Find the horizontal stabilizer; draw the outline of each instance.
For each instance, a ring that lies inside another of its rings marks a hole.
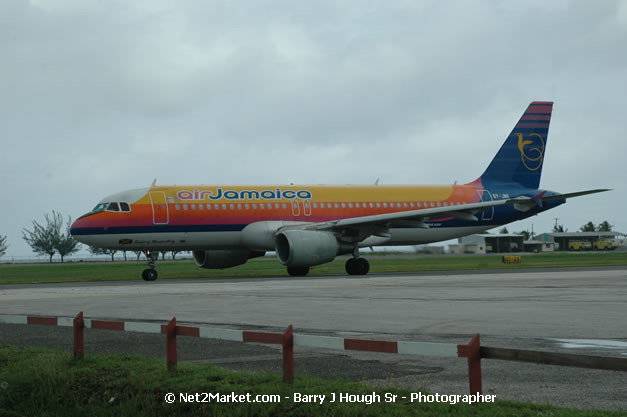
[[[542,200],[545,201],[559,200],[571,198],[591,194],[609,191],[611,191],[611,189],[595,189],[593,190],[589,190],[583,191],[564,194],[555,195],[546,197],[542,197]]]

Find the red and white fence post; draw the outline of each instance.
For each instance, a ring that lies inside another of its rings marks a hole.
[[[458,345],[458,357],[466,357],[468,360],[469,386],[470,390],[470,394],[482,394],[481,358],[480,347],[480,335],[476,334],[467,345]]]
[[[84,320],[83,313],[82,311],[77,314],[73,320],[74,351],[74,359],[82,359],[84,355],[84,331],[85,325]]]
[[[285,381],[291,384],[294,380],[294,358],[293,327],[291,323],[283,334],[282,350],[283,362],[283,377]]]
[[[175,371],[177,367],[176,332],[177,328],[176,323],[176,319],[174,316],[168,323],[166,329],[166,335],[167,339],[166,343],[167,357],[167,367],[169,371]]]

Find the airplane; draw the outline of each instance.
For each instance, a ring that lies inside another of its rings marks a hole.
[[[71,233],[78,241],[94,247],[122,250],[144,251],[149,267],[142,272],[143,280],[154,281],[158,275],[154,265],[159,251],[191,251],[196,264],[201,268],[222,269],[244,264],[249,259],[262,256],[272,250],[291,276],[306,276],[311,266],[332,262],[338,255],[352,254],[344,266],[348,275],[366,275],[370,267],[367,260],[359,255],[362,247],[426,244],[478,233],[535,215],[565,203],[566,199],[610,190],[598,189],[563,194],[539,188],[546,147],[553,102],[533,101],[527,108],[492,161],[480,177],[469,183],[458,185],[377,185],[293,185],[215,185],[159,186],[154,183],[149,187],[123,191],[104,198],[88,213],[77,219],[71,226]]]

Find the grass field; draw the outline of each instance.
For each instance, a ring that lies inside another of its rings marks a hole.
[[[167,372],[164,360],[118,355],[88,355],[82,360],[73,359],[70,353],[46,348],[0,346],[0,416],[62,416],[66,417],[101,416],[454,416],[462,417],[471,416],[520,416],[585,417],[589,416],[616,417],[623,413],[592,410],[578,410],[508,401],[499,401],[479,404],[410,402],[411,392],[403,389],[372,387],[354,382],[297,377],[293,385],[285,384],[278,375],[228,371],[210,365],[180,364],[176,372]],[[280,402],[266,403],[253,403],[181,402],[179,393],[250,394],[253,400],[258,395],[271,395],[280,397]],[[330,403],[331,394],[369,395],[374,393],[379,394],[379,402],[374,395],[372,404],[358,403]],[[294,401],[295,393],[327,396],[322,404]],[[164,397],[169,393],[175,394],[176,402],[167,404]],[[385,402],[391,395],[396,395],[396,401]]]
[[[397,256],[367,256],[371,265],[370,273],[429,271],[456,270],[477,270],[603,266],[627,266],[627,252],[610,252],[608,253],[581,253],[528,254],[522,255],[522,264],[503,264],[501,256],[494,255],[476,256],[413,256],[409,255]],[[142,262],[130,262],[92,263],[87,262],[43,264],[10,264],[0,265],[0,284],[42,283],[93,281],[140,280],[141,272],[147,266]],[[240,266],[223,270],[210,270],[198,268],[193,261],[161,261],[157,263],[159,279],[249,277],[287,276],[286,270],[274,257],[255,258]],[[345,275],[344,265],[345,259],[339,258],[332,262],[312,268],[309,276],[332,275]]]

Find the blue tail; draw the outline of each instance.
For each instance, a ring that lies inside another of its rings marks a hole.
[[[480,178],[481,182],[485,187],[492,183],[510,183],[519,184],[526,188],[538,189],[546,147],[549,126],[552,110],[553,102],[544,102],[534,101],[529,105],[501,148]]]

